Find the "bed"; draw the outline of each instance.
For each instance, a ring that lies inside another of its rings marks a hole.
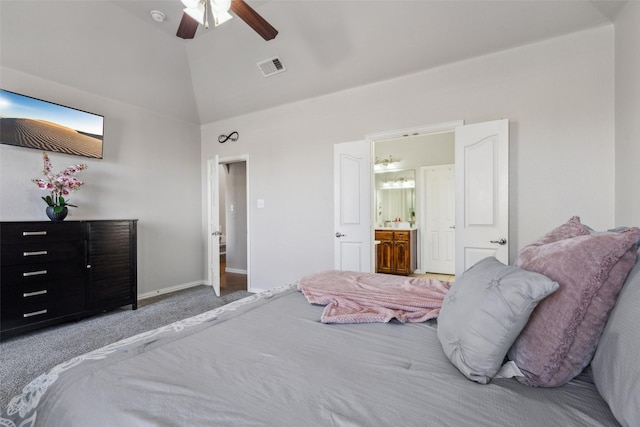
[[[599,347],[590,366],[570,381],[560,387],[532,387],[512,378],[495,377],[485,384],[469,380],[448,358],[439,339],[436,318],[421,322],[327,323],[320,322],[326,306],[310,303],[296,284],[286,285],[245,298],[205,313],[129,338],[61,364],[34,381],[5,409],[0,420],[2,426],[249,426],[573,426],[630,426],[638,415],[640,366],[637,362],[640,341],[631,326],[640,303],[640,266],[634,266],[600,341],[606,343],[606,348]]]

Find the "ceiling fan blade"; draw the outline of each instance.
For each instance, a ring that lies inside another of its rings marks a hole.
[[[267,41],[275,38],[278,33],[276,29],[263,18],[250,6],[243,0],[232,0],[231,5],[231,11],[233,12]]]
[[[187,13],[183,13],[183,15],[178,28],[176,35],[184,39],[193,39],[195,35],[199,23],[187,14]]]

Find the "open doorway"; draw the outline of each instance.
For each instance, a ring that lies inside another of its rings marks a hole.
[[[445,276],[449,281],[455,273],[455,249],[454,245],[455,217],[454,201],[455,197],[455,184],[453,172],[455,160],[455,144],[454,129],[438,130],[434,132],[425,131],[405,134],[388,139],[379,139],[374,141],[375,220],[376,234],[382,236],[386,230],[408,232],[409,248],[406,254],[410,259],[407,265],[416,266],[408,273],[413,275],[434,274]],[[395,255],[390,254],[391,262]],[[394,242],[391,247],[399,245]]]
[[[248,238],[247,165],[246,161],[226,161],[220,160],[218,171],[220,237],[219,241],[220,283],[220,296],[240,290],[248,290]]]
[[[445,123],[421,128],[370,135],[367,140],[373,143],[381,141],[420,135],[454,132],[455,205],[455,233],[454,255],[455,275],[458,276],[481,259],[492,255],[505,264],[509,264],[509,120],[502,119],[493,121],[464,125],[462,121]],[[370,158],[375,160],[374,166],[386,167],[399,159],[392,157],[383,157],[381,153],[370,144]],[[389,226],[383,222],[377,224],[371,221],[371,241],[376,243],[376,251],[371,251],[372,260],[377,253],[376,261],[380,258],[381,251],[376,234],[377,229]],[[414,224],[397,218],[390,233],[396,241],[396,229]],[[413,250],[406,251],[406,236],[401,236],[405,248],[402,252],[402,262],[409,265],[408,259]],[[371,219],[376,218],[376,205],[374,201],[371,205]],[[367,191],[371,191],[373,177],[367,185]],[[420,214],[416,214],[417,229],[422,225],[417,223]]]

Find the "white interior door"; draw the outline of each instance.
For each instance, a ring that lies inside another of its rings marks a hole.
[[[423,270],[426,272],[446,274],[455,274],[455,182],[454,165],[439,165],[420,168],[422,169],[424,203],[422,208],[424,221],[422,256],[424,264]]]
[[[208,282],[213,288],[217,296],[220,296],[220,238],[221,234],[219,215],[219,198],[218,175],[219,160],[217,155],[214,159],[209,159],[207,169],[208,177],[207,181],[208,209],[208,223],[207,238],[208,246],[207,253],[208,275]]]
[[[509,264],[509,217],[508,213],[509,201],[509,160],[508,119],[493,121],[457,127],[455,132],[456,186],[456,270],[457,276],[483,258],[493,256],[505,264]]]
[[[341,270],[371,272],[373,255],[371,245],[373,239],[371,226],[372,206],[371,201],[372,187],[372,155],[371,142],[367,140],[336,144],[334,146],[334,247],[334,269]]]

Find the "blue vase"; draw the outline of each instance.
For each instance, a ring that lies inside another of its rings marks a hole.
[[[54,207],[52,206],[47,206],[46,211],[47,216],[48,216],[51,221],[63,221],[66,217],[68,213],[68,209],[67,206],[63,207],[62,211],[58,213],[54,212]]]

